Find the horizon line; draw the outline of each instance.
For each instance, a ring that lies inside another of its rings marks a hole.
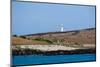
[[[12,34],[12,35],[25,36],[31,35],[40,34],[53,33],[60,33],[69,32],[78,31],[85,30],[96,29],[96,27],[90,27],[88,28],[79,29],[71,30],[65,30],[61,32],[62,31],[54,31],[42,32],[32,33],[34,34],[30,33],[32,34],[20,34],[22,35],[16,34]]]

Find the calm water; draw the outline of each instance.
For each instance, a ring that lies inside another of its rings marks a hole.
[[[24,65],[37,64],[44,64],[55,63],[59,63],[66,62],[67,63],[72,62],[76,62],[89,61],[95,61],[96,59],[96,55],[94,54],[79,54],[75,55],[63,55],[49,56],[38,56],[34,55],[24,56],[14,56],[12,61],[13,63],[13,65]]]

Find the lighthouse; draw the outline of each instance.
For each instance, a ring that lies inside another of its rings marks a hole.
[[[60,31],[63,32],[64,30],[63,24],[61,24],[61,26]]]

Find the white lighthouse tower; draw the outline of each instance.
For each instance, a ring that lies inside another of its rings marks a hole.
[[[64,30],[63,24],[61,24],[61,28],[60,31],[63,32]]]

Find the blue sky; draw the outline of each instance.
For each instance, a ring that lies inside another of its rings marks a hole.
[[[30,34],[36,33],[47,32],[60,31],[61,24],[63,24],[64,30],[65,31],[73,30],[82,29],[95,27],[95,6],[85,6],[69,5],[53,4],[41,3],[37,3],[23,2],[19,2],[13,1],[12,4],[12,33],[15,34],[19,35]]]

